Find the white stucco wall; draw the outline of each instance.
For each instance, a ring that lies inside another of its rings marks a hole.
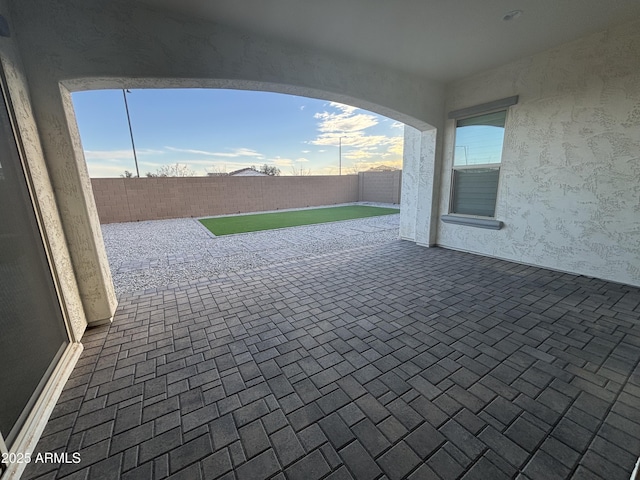
[[[458,109],[513,95],[520,95],[520,103],[510,109],[507,120],[496,215],[505,225],[502,230],[494,231],[439,222],[437,240],[438,245],[640,286],[640,20],[629,23],[455,83],[447,91],[447,111]],[[448,213],[455,121],[447,121],[445,133],[442,185],[440,196],[440,214]]]
[[[401,207],[400,216],[399,235],[402,240],[416,241],[416,221],[418,213],[418,189],[420,158],[421,140],[420,131],[405,125],[404,132],[403,157],[402,176],[402,184],[400,200]]]
[[[401,191],[400,238],[413,241],[422,246],[435,246],[438,217],[437,212],[438,199],[440,180],[440,158],[438,144],[441,140],[438,136],[438,128],[422,131],[405,125],[404,140],[402,187]]]

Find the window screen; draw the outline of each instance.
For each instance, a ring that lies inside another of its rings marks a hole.
[[[453,189],[453,212],[463,214],[493,217],[495,212],[495,208],[499,175],[499,168],[475,168],[473,169],[466,169],[454,170]]]

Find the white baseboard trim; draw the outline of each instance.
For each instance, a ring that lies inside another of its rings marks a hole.
[[[83,350],[83,345],[78,342],[68,344],[59,361],[27,419],[20,433],[14,442],[9,452],[32,454],[36,446],[60,395]],[[3,480],[18,480],[26,467],[27,463],[11,463],[3,474]]]

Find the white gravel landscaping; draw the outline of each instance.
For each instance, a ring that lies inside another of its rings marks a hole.
[[[150,289],[160,288],[211,277],[224,272],[247,270],[272,264],[296,260],[371,245],[386,243],[398,239],[399,214],[353,220],[215,237],[195,218],[108,224],[102,225],[102,231],[116,291],[118,296]],[[369,205],[397,208],[397,205],[359,203]]]

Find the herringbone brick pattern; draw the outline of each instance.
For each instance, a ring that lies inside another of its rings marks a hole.
[[[30,464],[25,478],[222,479],[475,479],[629,478],[640,449],[640,289],[442,249],[427,249],[402,241],[206,280],[190,285],[122,298],[113,324],[86,332],[84,353],[56,406],[37,451],[80,451],[80,464]]]

